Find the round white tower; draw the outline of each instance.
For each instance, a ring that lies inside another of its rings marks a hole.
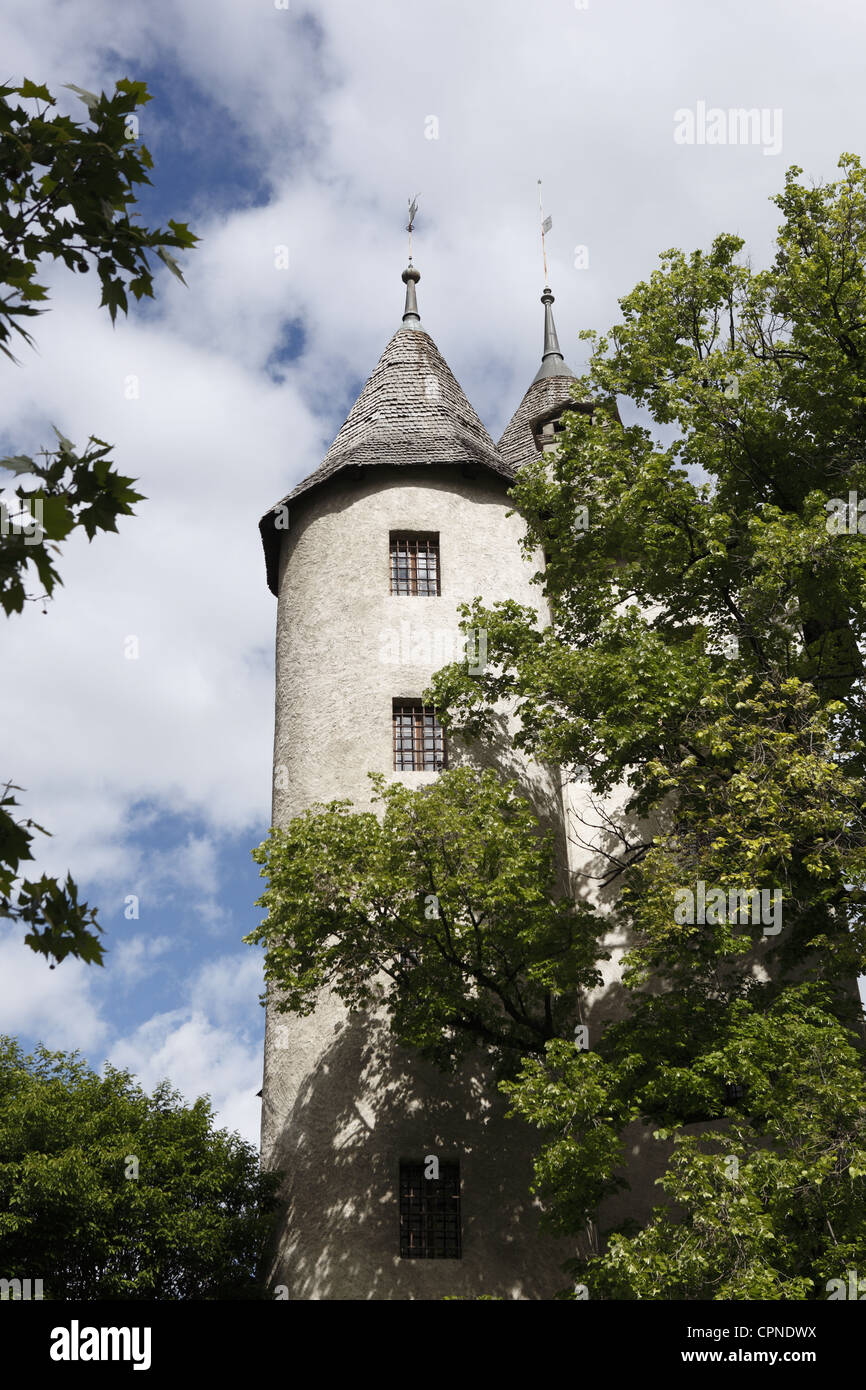
[[[414,292],[419,273],[409,266],[404,317],[320,466],[261,520],[269,583],[278,598],[273,823],[280,827],[315,802],[349,797],[360,810],[370,808],[370,770],[417,786],[435,778],[445,758],[470,757],[472,750],[444,749],[432,712],[420,700],[433,672],[454,658],[459,603],[510,598],[540,610],[541,594],[530,578],[541,565],[521,557],[522,524],[506,494],[517,466],[539,453],[569,395],[571,375],[560,354],[547,295],[543,367],[496,447],[421,322]],[[507,1298],[548,1298],[566,1282],[560,1264],[574,1251],[541,1234],[530,1194],[530,1135],[490,1096],[480,1063],[448,1077],[394,1044],[382,1016],[349,1014],[337,998],[325,994],[313,1015],[299,1020],[268,1009],[263,1096],[263,1159],[286,1172],[286,1207],[271,1278],[294,1299],[421,1299],[486,1294]],[[503,755],[505,771],[518,775],[548,821],[562,820],[559,777],[511,752]],[[417,1177],[427,1155],[439,1158],[440,1176],[435,1191]]]

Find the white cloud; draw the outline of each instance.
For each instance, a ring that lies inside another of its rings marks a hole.
[[[151,1091],[158,1082],[168,1078],[189,1104],[201,1095],[209,1095],[215,1108],[217,1125],[239,1131],[249,1142],[259,1143],[260,1101],[255,1093],[262,1086],[261,1040],[245,1042],[212,1025],[207,1018],[197,1012],[187,1017],[182,1010],[153,1017],[130,1037],[114,1045],[108,1057],[112,1064],[132,1071],[146,1090]]]
[[[263,976],[262,959],[259,953],[247,949],[242,953],[220,957],[203,965],[192,987],[191,1000],[193,1008],[204,1012],[218,1024],[227,1024],[235,1017],[249,1015],[249,1004],[258,998],[263,988]],[[262,1030],[264,1025],[264,1013],[262,1009],[261,1014]]]
[[[35,1037],[54,1050],[96,1049],[104,1042],[109,1030],[94,996],[94,969],[74,960],[66,960],[52,972],[44,956],[38,956],[23,944],[24,930],[10,926],[0,933],[0,1028],[9,1035],[24,1034]]]
[[[23,945],[23,930],[11,929],[0,938],[0,1016],[3,1032],[39,1040],[53,1050],[84,1051],[97,1068],[101,1057],[132,1072],[148,1092],[167,1077],[189,1104],[202,1094],[211,1096],[218,1126],[236,1129],[250,1142],[259,1143],[260,1102],[256,1094],[261,1087],[264,1013],[257,1001],[263,987],[262,957],[246,950],[209,961],[182,984],[180,1007],[156,1013],[127,1033],[111,1025],[106,1016],[112,1001],[104,985],[140,986],[154,970],[170,963],[172,940],[166,936],[148,937],[141,934],[112,945],[111,976],[69,959],[54,970]]]
[[[113,975],[117,976],[127,985],[139,982],[152,973],[153,963],[170,952],[173,944],[172,938],[167,936],[148,937],[142,934],[134,937],[119,940],[111,946],[111,957],[110,964]]]
[[[181,901],[186,914],[193,910],[199,921],[214,927],[229,921],[232,915],[219,901],[225,884],[220,875],[219,844],[213,836],[188,833],[185,839],[165,850],[142,851],[133,849],[127,854],[122,887],[137,896],[139,915]]]
[[[211,1095],[219,1125],[240,1131],[250,1142],[259,1143],[260,1103],[256,1093],[261,1088],[264,1012],[251,1013],[250,1005],[262,990],[262,961],[250,952],[216,959],[204,965],[190,985],[188,1002],[182,1008],[154,1015],[128,1036],[114,1041],[106,1054],[113,1065],[129,1068],[149,1091],[161,1080],[168,1077],[189,1103],[201,1095]]]

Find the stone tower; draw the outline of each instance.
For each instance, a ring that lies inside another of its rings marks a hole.
[[[454,658],[459,604],[480,596],[488,603],[508,597],[541,611],[542,597],[530,577],[541,565],[520,555],[521,523],[506,493],[518,467],[553,444],[573,378],[558,347],[549,288],[544,291],[545,323],[542,363],[497,447],[488,434],[419,318],[416,296],[419,273],[411,265],[402,275],[406,288],[404,316],[321,464],[260,522],[270,588],[277,597],[274,826],[283,825],[313,803],[349,797],[360,810],[370,808],[369,770],[419,787],[473,751],[448,746],[421,695],[435,670]],[[560,1266],[574,1251],[565,1243],[540,1235],[530,1188],[530,1138],[485,1091],[480,1063],[450,1078],[394,1045],[381,1015],[348,1015],[338,998],[324,993],[313,1015],[299,1020],[267,1008],[261,1147],[265,1164],[284,1169],[286,1209],[270,1278],[294,1299],[436,1299],[447,1296],[545,1299],[566,1283]],[[561,829],[563,807],[559,774],[507,753],[501,756],[547,820]],[[440,1176],[432,1182],[422,1176],[427,1156],[437,1157]]]

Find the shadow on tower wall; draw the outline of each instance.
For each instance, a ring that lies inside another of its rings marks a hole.
[[[549,1299],[567,1283],[560,1264],[575,1251],[570,1244],[538,1233],[539,1210],[529,1195],[532,1152],[537,1136],[518,1120],[504,1120],[505,1100],[497,1096],[493,1074],[475,1062],[449,1076],[395,1044],[382,1010],[345,1016],[334,1024],[334,1037],[304,1081],[278,1137],[270,1162],[286,1172],[286,1209],[271,1276],[271,1287],[284,1284],[292,1299],[440,1299],[447,1295],[473,1299],[483,1294],[504,1299]],[[431,1153],[443,1161],[460,1160],[463,1258],[457,1259],[400,1259],[399,1161],[418,1162]]]
[[[267,1162],[285,1173],[284,1200],[269,1283],[273,1290],[283,1285],[293,1300],[412,1300],[450,1297],[548,1300],[569,1285],[561,1264],[578,1253],[589,1253],[583,1240],[557,1239],[540,1231],[541,1208],[531,1197],[532,1163],[544,1137],[518,1119],[507,1119],[493,1070],[478,1056],[448,1075],[393,1041],[384,1005],[368,1013],[350,1013],[331,995],[316,1008],[316,1056],[304,1068],[296,1092],[280,1091],[285,1113],[268,1117],[274,1141]],[[401,1160],[418,1163],[428,1155],[461,1163],[462,1256],[459,1260],[400,1258],[399,1169]],[[558,863],[566,865],[566,820],[557,770],[534,767],[512,746],[506,717],[500,717],[493,738],[465,749],[454,740],[449,762],[491,768],[516,781],[541,823],[555,832]],[[635,1125],[628,1133],[626,1175],[633,1188],[604,1203],[601,1225],[615,1225],[626,1215],[640,1217],[660,1200],[654,1181],[664,1170],[668,1148],[653,1141],[651,1131]],[[595,1041],[607,1023],[626,1012],[628,993],[615,977],[587,1002],[584,1015]],[[599,900],[589,887],[600,861],[579,884],[562,874],[560,887],[580,898]],[[289,1047],[296,1041],[300,1062],[310,1021],[286,1016]],[[614,932],[607,944],[624,946]]]

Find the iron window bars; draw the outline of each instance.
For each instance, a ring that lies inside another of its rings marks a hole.
[[[410,534],[390,533],[390,590],[392,594],[436,596],[441,594],[440,575],[439,540],[438,534]]]
[[[424,1178],[425,1166],[420,1162],[401,1162],[399,1180],[400,1220],[400,1257],[410,1259],[461,1259],[460,1163],[439,1161],[439,1178]]]
[[[419,701],[393,700],[393,732],[394,766],[395,771],[419,770],[442,771],[446,765],[445,731],[438,721],[433,707],[424,705]]]

